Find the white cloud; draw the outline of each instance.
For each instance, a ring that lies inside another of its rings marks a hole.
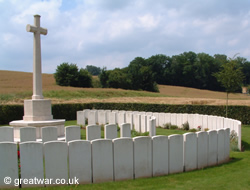
[[[0,0],[0,9],[1,13],[0,22],[0,57],[1,65],[0,69],[32,71],[30,64],[32,61],[32,53],[33,41],[32,34],[26,32],[25,28],[27,24],[33,24],[33,14],[41,14],[41,26],[48,29],[48,36],[42,36],[42,52],[44,72],[55,72],[56,66],[63,62],[71,62],[76,63],[81,67],[92,64],[101,67],[105,66],[109,69],[117,67],[125,67],[137,56],[147,57],[157,54],[162,53],[170,56],[188,51],[203,52],[211,54],[220,53],[231,55],[236,52],[250,60],[249,46],[248,41],[250,29],[249,18],[250,20],[249,1],[243,1],[223,0],[219,1],[213,0],[201,2],[197,0],[192,0],[188,1],[182,0],[177,1],[163,0],[130,0],[126,1],[122,0],[83,0],[21,0]]]

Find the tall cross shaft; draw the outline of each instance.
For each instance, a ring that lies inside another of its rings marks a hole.
[[[43,99],[42,90],[42,78],[41,59],[41,49],[40,34],[46,35],[47,33],[47,29],[45,28],[40,27],[40,15],[34,15],[34,26],[28,24],[26,27],[26,31],[34,33],[33,55],[33,94],[32,99]]]

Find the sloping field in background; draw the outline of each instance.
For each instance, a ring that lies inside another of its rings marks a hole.
[[[135,102],[175,104],[195,104],[218,105],[224,105],[226,94],[222,92],[218,92],[206,90],[202,90],[191,88],[174,86],[160,85],[159,86],[160,93],[153,93],[141,91],[134,91],[118,89],[87,88],[63,87],[56,85],[53,74],[43,74],[43,89],[45,97],[51,99],[53,103],[63,103],[106,102]],[[18,103],[22,103],[24,99],[30,98],[32,94],[32,73],[9,71],[0,71],[0,95],[3,97],[8,97],[1,103],[9,103],[13,104]],[[230,94],[229,98],[230,98],[229,104],[234,105],[250,105],[250,96],[238,93],[236,94]]]

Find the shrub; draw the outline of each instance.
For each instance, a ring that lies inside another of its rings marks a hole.
[[[54,77],[56,81],[57,84],[61,86],[83,87],[92,87],[92,77],[87,70],[81,69],[79,70],[76,64],[74,64],[62,63],[61,65],[57,66],[56,73],[55,71]]]
[[[163,128],[166,129],[170,129],[171,125],[171,123],[167,123],[163,125]]]
[[[233,151],[239,151],[238,146],[238,139],[237,134],[233,129],[230,134],[230,149]]]
[[[178,126],[176,125],[171,125],[169,129],[173,130],[178,129]]]
[[[182,125],[183,130],[184,130],[188,131],[189,129],[189,124],[190,123],[186,122],[183,124]]]
[[[197,132],[197,130],[193,128],[194,129],[190,129],[189,132]]]

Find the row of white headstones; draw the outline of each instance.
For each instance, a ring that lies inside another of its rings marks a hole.
[[[116,124],[120,126],[124,123],[129,123],[131,127],[131,130],[135,130],[142,133],[149,132],[151,137],[155,135],[155,127],[164,127],[165,124],[169,124],[178,126],[178,128],[182,128],[184,123],[188,122],[190,129],[195,129],[199,131],[211,130],[215,130],[225,128],[230,128],[231,133],[233,130],[237,136],[238,140],[238,149],[241,150],[241,122],[233,119],[210,115],[193,114],[179,113],[171,113],[149,112],[130,111],[118,110],[94,110],[86,109],[77,112],[77,125],[85,125],[87,120],[88,125],[93,125],[100,124],[98,125],[112,124]]]
[[[161,135],[152,137],[146,136],[142,136],[133,138],[125,137],[112,139],[98,139],[90,141],[86,140],[75,140],[67,142],[63,141],[50,141],[45,143],[34,141],[23,142],[19,144],[20,156],[20,168],[18,168],[18,161],[17,144],[13,142],[0,142],[0,151],[5,153],[0,155],[0,163],[1,167],[0,174],[0,188],[13,187],[18,186],[20,183],[22,187],[43,186],[70,184],[74,184],[97,183],[107,181],[115,181],[133,179],[144,177],[160,176],[194,170],[223,163],[229,161],[230,145],[230,128],[225,129],[212,130],[205,132],[187,133],[183,135],[175,135],[165,136]]]

